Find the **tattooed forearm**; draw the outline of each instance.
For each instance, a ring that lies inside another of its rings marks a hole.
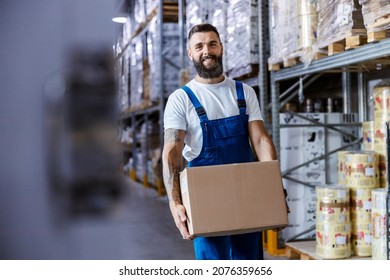
[[[165,143],[175,142],[179,142],[183,140],[180,137],[180,130],[172,129],[167,129],[164,134],[164,139]]]
[[[180,204],[181,202],[179,175],[182,166],[182,150],[183,148],[185,131],[181,130],[171,129],[165,130],[164,138],[163,161],[163,174],[164,182],[167,193],[169,200],[173,201]]]

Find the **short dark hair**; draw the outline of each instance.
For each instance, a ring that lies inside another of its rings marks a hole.
[[[199,24],[192,27],[188,35],[188,41],[189,41],[194,33],[205,32],[212,32],[216,33],[220,41],[220,36],[218,31],[216,27],[208,23],[201,23],[203,24]]]

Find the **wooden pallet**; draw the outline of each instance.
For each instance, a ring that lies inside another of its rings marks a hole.
[[[387,27],[390,23],[390,16],[389,14],[378,18],[372,23],[367,26],[367,30],[368,30],[367,34],[368,38],[367,41],[370,42],[376,42],[390,37],[390,33],[388,29],[382,30],[380,30]]]
[[[390,38],[390,30],[380,30],[382,31],[377,31],[367,32],[367,41],[368,43],[377,42],[387,38]]]
[[[368,40],[367,35],[353,35],[346,38],[346,43],[345,50],[355,49],[356,48],[363,45],[367,44]]]
[[[316,255],[315,250],[315,242],[313,241],[299,241],[295,242],[289,242],[285,243],[286,252],[286,256],[290,259],[312,260],[317,260],[321,259],[320,257]]]
[[[286,251],[286,255],[289,259],[312,260],[326,260],[316,254],[316,241],[312,240],[307,241],[285,242]],[[347,260],[370,260],[373,258],[369,257],[361,257],[353,256],[349,258],[347,258]],[[345,260],[345,259],[341,259],[341,260]]]

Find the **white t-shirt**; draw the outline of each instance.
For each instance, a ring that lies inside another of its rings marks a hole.
[[[186,131],[186,135],[184,140],[185,144],[183,151],[183,156],[187,161],[191,161],[200,154],[203,142],[202,131],[200,125],[200,120],[191,101],[183,89],[178,89],[169,96],[164,113],[164,130],[171,129],[178,129]],[[230,78],[225,77],[224,81],[216,84],[205,84],[192,80],[187,85],[194,93],[205,110],[209,120],[219,119],[237,115],[239,114],[239,109],[237,103],[237,97],[235,81]],[[243,86],[247,109],[247,113],[249,116],[249,121],[259,120],[263,120],[256,94],[253,88],[245,84]]]

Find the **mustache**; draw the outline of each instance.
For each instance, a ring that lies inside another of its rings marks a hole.
[[[207,59],[212,59],[217,60],[217,56],[215,55],[209,55],[207,56],[201,57],[201,62],[202,62]]]

